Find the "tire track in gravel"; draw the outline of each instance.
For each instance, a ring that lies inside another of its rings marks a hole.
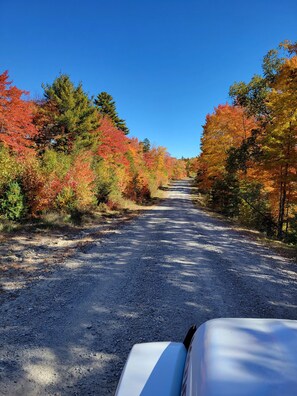
[[[172,183],[167,201],[125,225],[121,229],[68,260],[46,279],[21,292],[18,298],[1,306],[1,340],[0,395],[109,395],[114,393],[119,376],[130,348],[135,342],[166,340],[181,341],[189,326],[194,323],[198,325],[209,319],[217,317],[272,317],[297,319],[296,264],[277,255],[239,232],[232,230],[230,226],[195,207],[192,202],[190,180]]]

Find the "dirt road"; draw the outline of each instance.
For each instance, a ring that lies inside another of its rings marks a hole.
[[[132,345],[137,342],[160,340],[182,340],[189,326],[194,323],[198,325],[210,318],[223,317],[268,317],[297,319],[297,309],[296,264],[279,256],[240,233],[231,229],[223,222],[192,206],[190,181],[175,182],[170,188],[168,198],[160,205],[128,223],[117,232],[93,244],[62,265],[45,279],[22,291],[15,300],[4,303],[1,308],[1,332],[0,395],[113,395],[124,362]]]

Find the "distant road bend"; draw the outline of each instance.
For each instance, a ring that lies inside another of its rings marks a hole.
[[[1,330],[0,395],[112,395],[130,348],[137,342],[163,340],[181,341],[192,323],[199,325],[210,318],[225,317],[257,317],[297,319],[296,265],[250,239],[245,235],[233,230],[224,222],[215,218],[192,205],[191,182],[186,180],[173,183],[169,189],[168,198],[160,205],[127,223],[113,234],[90,246],[89,250],[77,253],[75,257],[66,261],[47,278],[22,291],[16,299],[4,303],[1,308]]]

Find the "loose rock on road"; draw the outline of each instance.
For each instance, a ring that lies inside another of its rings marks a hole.
[[[0,395],[113,395],[126,358],[133,344],[138,342],[171,340],[181,341],[189,327],[194,323],[198,325],[211,318],[226,317],[248,317],[297,319],[296,264],[279,256],[271,250],[260,245],[243,234],[233,230],[225,223],[195,207],[192,202],[190,180],[173,183],[169,190],[169,196],[163,203],[127,224],[118,231],[68,260],[47,278],[22,291],[15,300],[4,303],[1,308],[1,330]]]

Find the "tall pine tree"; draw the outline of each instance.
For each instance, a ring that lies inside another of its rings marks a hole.
[[[112,96],[106,92],[101,92],[97,97],[94,102],[98,109],[100,114],[104,116],[108,116],[116,127],[120,130],[126,135],[129,133],[129,129],[126,125],[125,120],[121,119],[118,115],[116,109],[115,101],[114,101]]]
[[[99,126],[97,111],[80,84],[76,88],[71,81],[68,75],[62,74],[54,80],[52,84],[43,85],[46,104],[41,111],[45,112],[50,120],[50,127],[46,135],[49,144],[52,143],[59,149],[68,152],[73,148],[75,144],[81,147],[89,147],[92,143],[92,134],[89,133],[93,131]]]

